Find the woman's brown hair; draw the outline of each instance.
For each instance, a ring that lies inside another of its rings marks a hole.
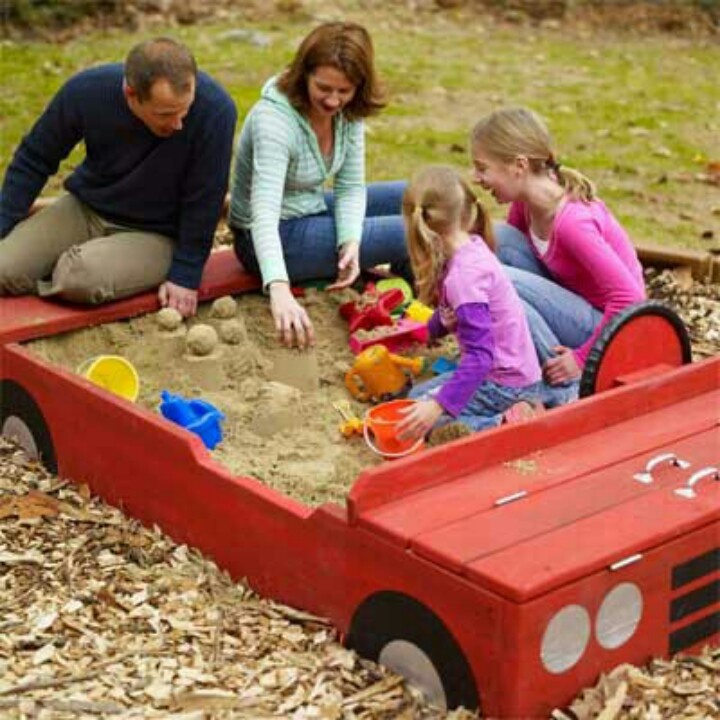
[[[361,25],[350,22],[329,22],[318,26],[303,40],[291,63],[278,80],[278,87],[288,98],[293,107],[305,114],[309,111],[308,78],[320,66],[330,66],[342,72],[355,88],[355,94],[343,111],[343,115],[350,120],[365,118],[377,113],[385,106],[384,93],[374,67],[374,52],[370,35]]]

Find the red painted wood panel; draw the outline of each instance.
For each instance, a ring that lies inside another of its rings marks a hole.
[[[665,375],[648,377],[638,387],[632,386],[607,391],[545,414],[531,423],[503,427],[475,434],[452,444],[432,449],[364,471],[347,496],[350,522],[354,523],[381,507],[502,463],[522,457],[530,452],[543,450],[625,421],[635,422],[636,418],[696,396],[716,390],[720,384],[720,356],[679,368]]]
[[[697,397],[676,405],[672,411],[660,410],[632,420],[610,425],[603,429],[527,455],[513,461],[495,464],[442,485],[435,486],[362,514],[358,521],[361,526],[371,528],[388,539],[406,546],[419,536],[468,518],[471,523],[477,521],[477,514],[490,510],[497,499],[521,490],[535,492],[612,467],[621,461],[660,452],[662,447],[714,425],[717,421],[710,410],[713,402],[720,407],[720,390],[710,394]],[[645,461],[636,460],[634,465],[639,466]]]
[[[673,492],[678,485],[673,483],[601,512],[514,545],[501,551],[467,564],[465,574],[471,579],[513,600],[522,602],[601,569],[632,555],[660,545],[720,519],[720,482],[708,482],[694,501],[679,497]]]
[[[476,565],[480,559],[496,554],[545,534],[571,526],[581,520],[608,512],[616,506],[628,503],[668,485],[680,487],[695,470],[712,464],[717,458],[720,433],[717,426],[682,441],[676,441],[656,450],[610,466],[558,486],[536,492],[507,505],[487,509],[445,527],[420,535],[412,541],[411,548],[416,552],[464,575],[466,565]],[[682,469],[669,464],[656,467],[654,474],[655,481],[647,486],[633,479],[634,474],[642,471],[653,456],[674,451],[679,457],[692,461],[692,468]],[[605,548],[615,554],[622,553],[625,543],[623,532],[601,538]],[[672,517],[665,517],[663,521],[672,524]],[[525,558],[520,557],[516,562],[523,563]],[[573,548],[567,542],[564,549]]]

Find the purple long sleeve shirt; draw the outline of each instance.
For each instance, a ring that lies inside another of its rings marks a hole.
[[[494,344],[490,311],[486,303],[468,303],[458,307],[455,313],[457,340],[462,349],[461,358],[451,380],[444,384],[435,398],[445,411],[456,417],[468,403],[491,371],[494,359]],[[442,338],[446,331],[436,310],[428,323],[430,339]]]
[[[435,399],[450,415],[457,416],[466,406],[483,382],[491,381],[512,387],[521,387],[540,381],[540,369],[522,306],[515,290],[496,257],[479,237],[472,237],[470,241],[458,249],[449,261],[441,280],[439,304],[428,325],[431,340],[451,332],[455,333],[461,352],[460,361],[450,380],[442,386]]]

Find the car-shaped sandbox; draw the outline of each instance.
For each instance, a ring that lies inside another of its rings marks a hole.
[[[522,423],[505,426],[364,470],[350,489],[345,504],[328,503],[312,509],[248,477],[234,476],[216,463],[199,438],[156,414],[96,387],[82,377],[43,361],[24,347],[25,341],[157,310],[156,296],[151,293],[93,309],[64,306],[30,298],[0,298],[0,428],[60,476],[88,484],[95,493],[145,523],[158,525],[176,540],[199,548],[237,578],[244,578],[260,593],[331,619],[348,645],[411,678],[436,705],[476,707],[492,717],[521,718],[545,717],[608,669],[717,642],[720,632],[720,356],[691,364],[688,337],[676,314],[661,304],[648,301],[620,314],[605,330],[583,375],[582,400]],[[201,300],[257,289],[255,281],[240,270],[231,251],[213,253],[201,288]]]

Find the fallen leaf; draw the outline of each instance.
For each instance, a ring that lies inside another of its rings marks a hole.
[[[9,495],[0,498],[0,519],[15,516],[20,520],[24,520],[45,517],[56,517],[60,511],[58,501],[54,498],[41,492],[34,490],[30,490],[26,495]]]
[[[693,286],[694,281],[692,274],[692,268],[689,266],[679,266],[672,269],[672,274],[679,287],[684,290],[690,290]]]

